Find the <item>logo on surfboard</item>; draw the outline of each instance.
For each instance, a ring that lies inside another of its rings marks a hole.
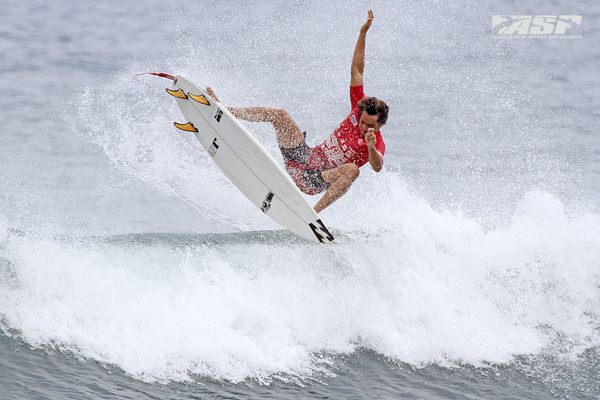
[[[219,146],[217,143],[217,138],[214,138],[214,139],[211,145],[208,150],[209,154],[213,157],[214,157],[218,150]]]
[[[315,222],[320,226],[318,227],[312,223],[308,224],[317,238],[321,243],[325,243],[324,239],[326,238],[329,242],[334,240],[334,238],[325,226],[321,220],[322,219],[319,219]]]
[[[270,209],[272,200],[273,200],[274,195],[270,190],[262,203],[261,210],[264,213],[268,213],[266,212]]]
[[[223,114],[223,111],[221,109],[217,109],[216,113],[214,117],[217,121],[218,122],[220,122],[221,118]]]

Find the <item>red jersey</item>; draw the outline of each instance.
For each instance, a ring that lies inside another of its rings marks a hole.
[[[361,133],[358,125],[361,117],[361,113],[357,106],[358,102],[365,97],[363,89],[363,85],[350,87],[350,96],[352,111],[348,116],[323,143],[311,149],[310,157],[308,162],[309,168],[324,170],[335,168],[347,163],[354,163],[360,168],[369,161],[369,157],[368,146]],[[376,132],[376,138],[377,142],[375,148],[379,153],[382,159],[385,152],[385,145],[380,132]]]

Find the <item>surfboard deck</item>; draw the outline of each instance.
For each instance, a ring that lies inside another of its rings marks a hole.
[[[233,184],[261,211],[285,228],[294,233],[309,240],[322,243],[335,243],[335,239],[310,204],[285,171],[256,139],[230,112],[203,89],[180,75],[174,77],[172,89],[167,89],[168,93],[174,96],[183,115],[188,120],[186,124],[174,123],[177,128],[193,133],[213,160]]]

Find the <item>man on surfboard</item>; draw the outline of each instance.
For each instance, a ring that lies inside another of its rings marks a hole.
[[[306,133],[301,131],[297,124],[285,110],[265,107],[227,108],[236,118],[254,122],[269,122],[273,124],[286,169],[300,190],[310,195],[326,192],[313,208],[318,213],[344,195],[359,176],[359,168],[368,162],[374,171],[379,172],[383,166],[383,156],[385,152],[385,145],[379,130],[387,121],[389,108],[384,102],[374,97],[365,97],[363,90],[363,80],[366,34],[373,22],[373,12],[369,9],[367,21],[362,25],[354,51],[351,68],[350,95],[352,110],[348,116],[324,142],[312,148],[306,144]],[[207,88],[208,92],[218,100],[211,88]]]

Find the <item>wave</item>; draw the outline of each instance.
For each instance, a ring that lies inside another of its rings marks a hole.
[[[284,231],[261,231],[226,234],[138,234],[97,237],[45,237],[2,229],[0,249],[0,313],[4,334],[20,337],[34,347],[50,347],[118,367],[137,378],[147,380],[186,380],[198,375],[237,382],[249,378],[265,380],[284,375],[302,377],[330,369],[336,354],[349,354],[365,347],[393,360],[419,367],[433,363],[444,366],[465,364],[480,366],[515,362],[517,356],[550,354],[569,361],[599,345],[599,302],[600,216],[592,215],[568,216],[561,202],[547,192],[529,192],[507,227],[489,231],[468,217],[435,211],[422,201],[405,202],[387,221],[371,228],[337,230],[338,246],[315,246]]]

